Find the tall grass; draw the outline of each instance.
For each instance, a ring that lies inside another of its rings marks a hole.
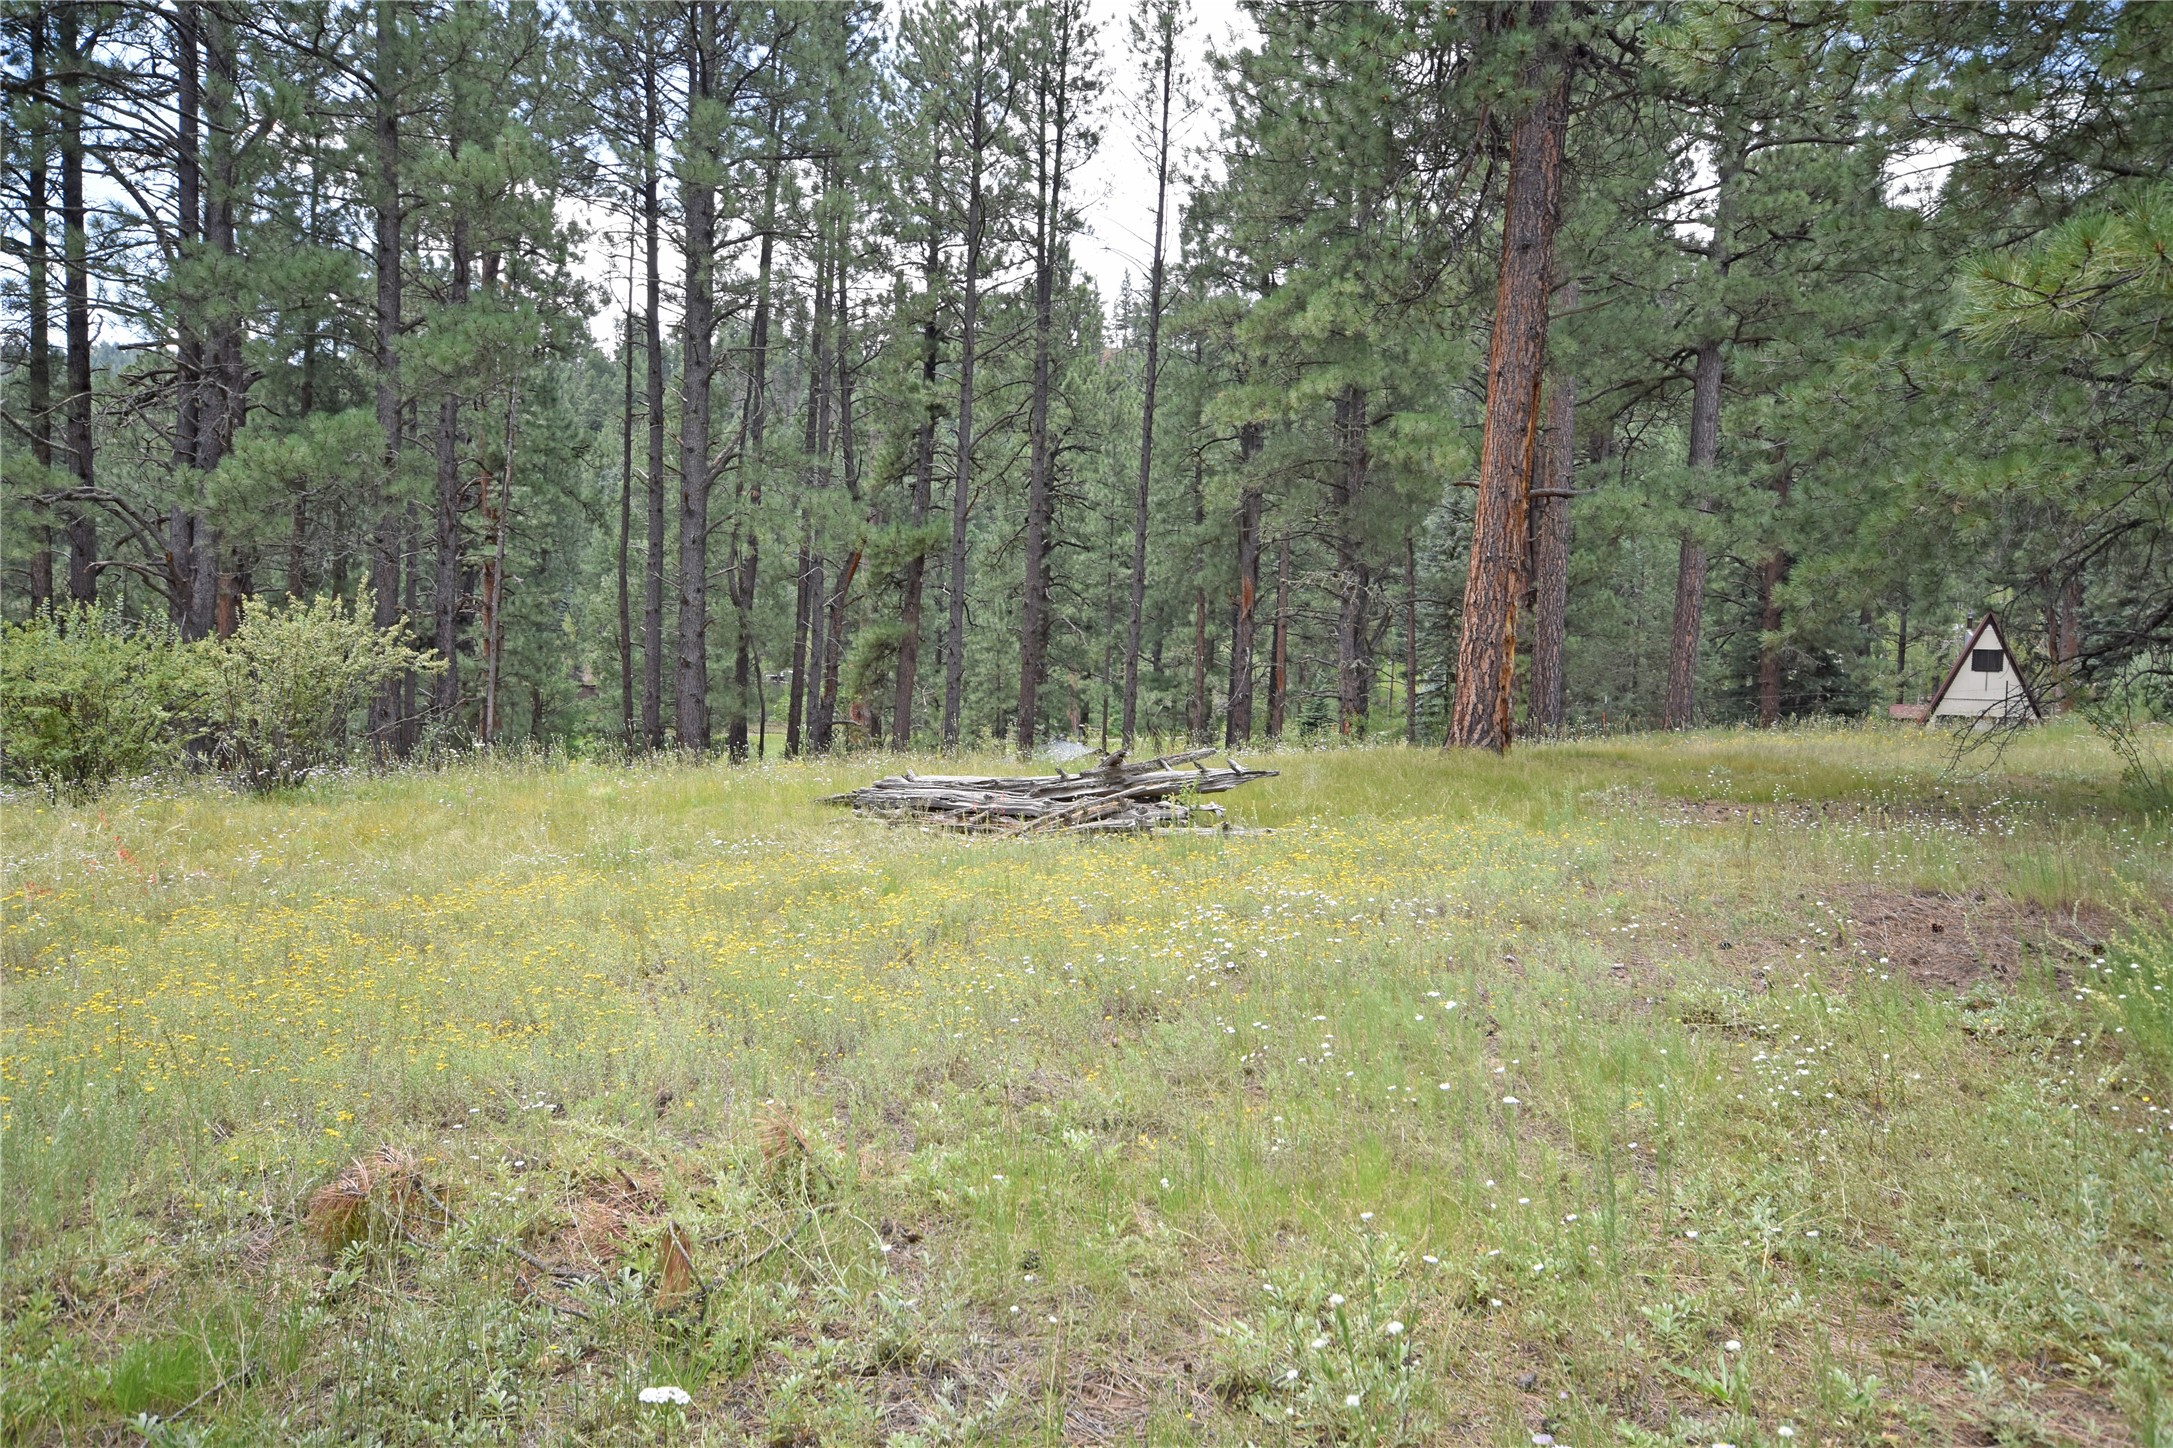
[[[1284,773],[1228,799],[1245,832],[1117,840],[970,841],[856,821],[814,802],[897,759],[711,767],[530,761],[338,780],[259,802],[200,788],[110,797],[95,807],[10,806],[1,1124],[7,1435],[57,1442],[158,1413],[232,1441],[1495,1441],[1632,1439],[1852,1442],[1979,1431],[2160,1440],[2172,1331],[2163,1013],[2082,964],[2164,969],[2173,839],[2113,795],[2118,763],[2064,729],[2018,743],[1994,774],[1957,779],[1923,736],[1844,730],[1561,743],[1488,758],[1395,747],[1243,756]],[[2070,935],[2125,930],[2100,963],[2033,936],[2014,980],[1929,992],[1852,939],[1847,900],[1930,889],[2009,895],[2062,911]],[[426,1187],[345,1247],[312,1238],[306,1204],[353,1160],[381,1147],[411,1154]],[[638,1401],[660,1382],[688,1389],[688,1409]],[[677,1233],[705,1291],[674,1284]]]

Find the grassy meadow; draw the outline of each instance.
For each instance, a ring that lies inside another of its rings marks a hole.
[[[1507,760],[1392,747],[1242,756],[1283,773],[1224,798],[1241,830],[1132,839],[967,840],[856,820],[815,800],[899,763],[873,757],[748,768],[511,764],[334,780],[263,800],[196,786],[6,806],[5,969],[0,1030],[0,1440],[29,1443],[828,1443],[2173,1444],[2173,823],[2122,802],[2117,762],[2085,731],[2058,725],[1956,772],[1940,739],[1888,729],[1696,734],[1519,747]]]

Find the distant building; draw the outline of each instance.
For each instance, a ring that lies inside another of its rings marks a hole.
[[[1928,721],[1957,720],[1980,724],[2034,722],[2045,717],[2007,645],[1995,614],[1988,612],[1969,632],[1946,678],[1925,705],[1894,707],[1896,717],[1913,717]]]

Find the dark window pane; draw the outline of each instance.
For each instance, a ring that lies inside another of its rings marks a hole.
[[[1997,648],[1987,649],[1978,648],[1972,651],[1972,670],[1981,673],[1999,673],[2003,666],[2003,651]]]

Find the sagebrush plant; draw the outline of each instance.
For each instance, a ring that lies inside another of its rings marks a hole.
[[[2130,926],[2173,896],[2173,834],[2115,792],[2120,762],[2086,729],[2066,723],[2017,740],[1995,769],[1954,781],[1938,743],[1910,730],[1732,731],[1522,747],[1506,759],[1387,747],[1241,757],[1283,772],[1230,802],[1245,831],[1121,840],[976,841],[853,820],[818,797],[901,767],[947,772],[999,764],[868,757],[752,766],[491,759],[428,772],[332,773],[266,799],[207,787],[113,790],[94,805],[7,804],[8,891],[0,918],[0,1439],[47,1444],[149,1433],[224,1442],[1491,1442],[1951,1443],[2040,1422],[2069,1440],[2163,1443],[2173,1320],[2171,1115],[2105,967],[2127,967]],[[1931,901],[1989,962],[1977,979],[1937,980],[1866,932],[1875,913]]]
[[[405,620],[382,628],[372,624],[373,601],[366,590],[352,602],[334,595],[280,602],[252,598],[244,600],[233,633],[202,648],[200,708],[222,766],[253,787],[267,789],[294,785],[313,771],[345,759],[359,717],[375,691],[406,670],[427,676],[442,671],[444,661],[404,643]]]
[[[10,782],[77,797],[98,791],[117,779],[142,775],[178,764],[201,683],[196,662],[166,623],[128,621],[116,608],[79,606],[40,613],[20,623],[0,624],[0,773]]]

